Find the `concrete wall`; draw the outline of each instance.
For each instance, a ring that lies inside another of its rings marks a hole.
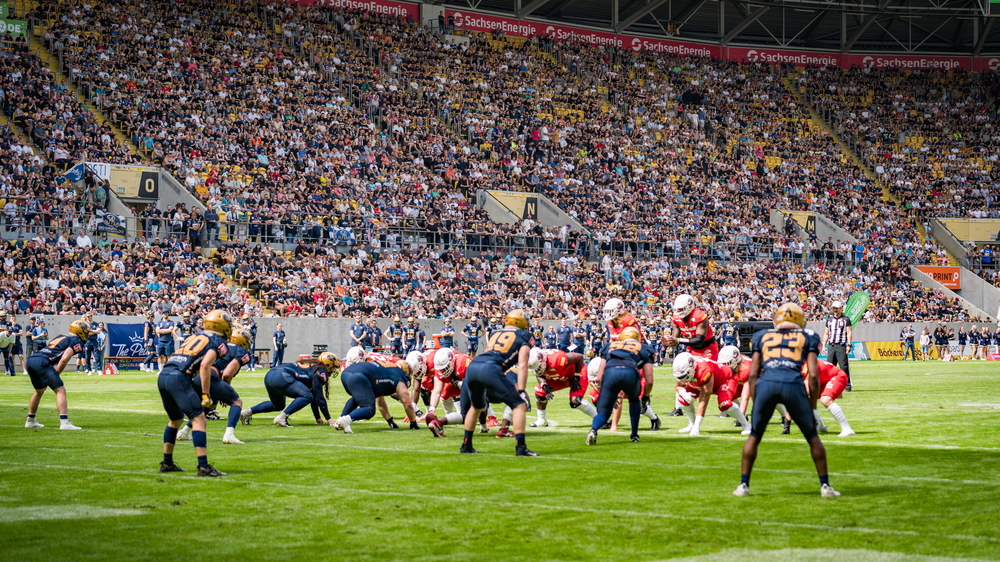
[[[420,3],[420,20],[423,24],[432,28],[432,29],[436,29],[438,23],[437,18],[444,11],[445,6],[427,3]]]
[[[181,183],[166,169],[160,168],[159,175],[159,198],[157,202],[157,208],[164,210],[167,205],[171,205],[176,206],[177,203],[185,203],[189,209],[196,208],[205,211],[205,205],[201,202]]]
[[[858,242],[855,237],[828,218],[821,214],[815,212],[816,218],[815,233],[817,241],[821,243],[832,237],[834,241],[838,240],[843,241]],[[781,211],[776,209],[771,209],[769,213],[769,220],[770,224],[780,231],[783,227],[785,219]],[[794,219],[792,224],[796,225],[796,231],[803,240],[808,239],[808,234]]]
[[[512,224],[519,223],[520,219],[516,214],[487,193],[485,190],[477,190],[477,206],[486,211],[490,218],[494,223],[505,224]]]
[[[961,281],[962,289],[956,292],[980,309],[985,311],[995,318],[1000,318],[1000,289],[977,275],[971,271],[963,267],[961,270]]]
[[[538,219],[544,225],[550,227],[561,227],[568,224],[572,230],[587,232],[588,230],[572,216],[562,210],[553,202],[544,196],[538,194]]]
[[[963,243],[959,240],[937,219],[931,219],[930,224],[930,232],[935,241],[942,246],[957,259],[959,263],[963,264],[967,263],[968,252]]]
[[[997,312],[995,309],[987,311],[980,308],[954,291],[945,287],[930,276],[921,271],[915,266],[910,266],[910,274],[912,278],[920,282],[923,286],[928,287],[941,292],[950,298],[956,298],[960,299],[962,308],[968,312],[973,317],[977,316],[994,319]]]
[[[257,318],[258,336],[256,344],[257,348],[271,348],[271,336],[279,320],[283,325],[289,344],[285,354],[285,362],[294,361],[298,356],[312,354],[313,344],[325,344],[342,358],[350,347],[348,329],[353,319],[303,318]],[[868,341],[898,341],[900,332],[908,323],[862,323],[854,329],[854,340],[859,342]],[[69,316],[45,316],[50,336],[67,333],[69,324],[79,317]],[[429,336],[439,332],[444,321],[436,319],[421,319],[417,321]],[[107,323],[141,323],[145,320],[140,316],[127,317],[110,317],[98,316],[95,320]],[[461,351],[465,350],[466,339],[460,333],[468,320],[453,320],[453,325],[456,329],[456,348]],[[822,321],[809,322],[807,327],[822,335],[824,325]],[[912,323],[918,334],[924,326],[937,327],[935,323]],[[391,324],[391,319],[378,319],[378,326],[384,330]],[[957,330],[964,325],[968,329],[972,324],[948,323],[948,327]],[[541,321],[543,326],[559,326],[559,321]],[[22,314],[18,319],[19,323],[26,326],[28,318]],[[991,324],[991,332],[997,327]]]

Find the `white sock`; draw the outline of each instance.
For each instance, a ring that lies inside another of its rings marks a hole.
[[[703,416],[696,416],[694,421],[693,424],[693,429],[696,430],[700,431],[700,427],[702,422],[704,418]]]
[[[512,411],[510,407],[506,406],[505,407],[501,418],[509,422],[512,422]]]
[[[682,409],[685,415],[689,421],[689,424],[693,426],[696,420],[695,409],[693,405],[683,406]]]
[[[416,412],[416,411],[420,410],[420,409],[417,403],[413,402],[415,403],[412,403],[413,410]]]
[[[736,405],[732,405],[726,412],[727,414],[741,424],[741,426],[746,427],[749,425],[746,418]]]
[[[445,399],[442,403],[443,408],[445,412],[449,414],[455,411],[454,399],[450,399]]]
[[[657,417],[650,403],[641,414],[645,416],[651,420],[653,420],[657,418]]]
[[[580,405],[577,409],[583,412],[588,415],[591,419],[596,417],[597,413],[596,409],[589,401],[583,400]]]
[[[446,425],[451,424],[460,424],[463,422],[463,418],[459,412],[451,412],[446,414],[444,418],[440,420],[442,424]]]
[[[495,413],[491,405],[488,404],[487,409],[487,416],[490,417],[496,417]]]
[[[839,405],[835,403],[831,403],[827,408],[828,410],[833,416],[841,427],[841,430],[851,430],[851,427],[842,409]]]
[[[537,411],[537,416],[538,420],[543,421],[547,420],[547,410],[537,409],[536,407]]]
[[[784,422],[786,418],[785,417],[787,413],[787,410],[784,405],[780,403],[776,405],[776,409],[779,413],[781,416],[781,421]]]

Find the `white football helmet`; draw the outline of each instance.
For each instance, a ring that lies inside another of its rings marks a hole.
[[[616,298],[612,298],[607,301],[603,309],[603,316],[605,320],[609,322],[614,320],[625,314],[626,310],[624,302],[620,299]]]
[[[688,382],[694,377],[695,371],[695,364],[693,356],[689,352],[684,352],[677,355],[673,361],[673,372],[676,379],[680,382]]]
[[[529,354],[528,365],[527,365],[529,374],[537,377],[540,376],[544,373],[546,366],[545,357],[542,349],[536,347],[532,347]]]
[[[674,314],[682,318],[687,318],[687,316],[691,314],[695,307],[694,299],[689,294],[681,294],[675,298],[673,305]]]
[[[597,373],[603,364],[604,363],[604,359],[600,357],[595,357],[590,360],[587,366],[588,372],[588,379],[592,382],[597,382]]]
[[[452,349],[448,348],[441,348],[434,354],[434,368],[442,377],[450,377],[454,371],[453,363],[454,353]]]
[[[350,348],[346,355],[344,361],[352,364],[361,363],[366,361],[368,357],[368,352],[359,346],[355,346]]]
[[[426,363],[423,354],[418,351],[412,351],[405,357],[405,362],[409,365],[411,373],[410,372],[412,378],[422,378],[426,373]]]
[[[735,373],[740,369],[742,361],[741,355],[739,349],[735,346],[730,345],[722,348],[718,355],[718,364],[725,366],[727,366]]]

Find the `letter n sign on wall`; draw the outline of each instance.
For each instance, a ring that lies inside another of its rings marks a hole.
[[[523,218],[529,218],[537,221],[538,215],[538,201],[537,197],[525,197],[525,203],[523,213]]]

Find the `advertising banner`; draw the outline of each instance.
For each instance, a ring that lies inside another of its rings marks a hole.
[[[99,209],[96,213],[99,221],[97,228],[97,232],[105,233],[116,236],[126,236],[127,232],[126,220],[124,216],[105,212]]]
[[[843,314],[850,319],[852,327],[856,327],[871,304],[871,300],[869,294],[863,291],[859,291],[852,294],[845,305]]]
[[[419,4],[400,2],[389,0],[291,0],[292,4],[303,6],[317,6],[340,10],[357,11],[362,11],[419,21]]]
[[[851,361],[868,360],[872,359],[864,342],[852,342],[851,348],[848,352],[848,359]],[[827,356],[824,349],[823,353],[818,356],[818,359],[827,360]]]
[[[619,36],[624,47],[636,52],[648,52],[659,53],[672,56],[709,58],[721,59],[723,50],[721,46],[700,44],[645,37],[623,35]]]
[[[449,9],[444,9],[445,18],[454,17],[454,29],[488,33],[498,30],[504,35],[522,37],[540,36],[546,26],[532,22],[519,20],[514,18],[467,12]]]
[[[146,349],[143,337],[143,324],[139,323],[133,324],[123,324],[107,323],[108,334],[107,355],[108,364],[116,364],[119,368],[138,367],[139,363],[146,358]]]
[[[25,21],[2,19],[0,19],[0,36],[22,37],[27,35],[27,24]]]
[[[917,269],[928,275],[948,289],[957,290],[961,290],[961,268],[950,266],[917,266]]]
[[[762,62],[770,64],[789,64],[802,67],[806,66],[843,67],[843,55],[836,53],[779,50],[759,48],[729,47],[728,52],[728,59],[737,62]]]
[[[582,29],[559,25],[545,25],[542,32],[538,35],[552,37],[555,41],[564,42],[581,43],[590,45],[612,47],[618,49],[623,49],[623,37],[617,35],[613,33]]]
[[[905,345],[903,341],[884,342],[865,342],[870,359],[875,361],[884,360],[902,360],[904,355]],[[936,359],[937,357],[936,346],[931,346],[932,355]],[[919,358],[920,356],[920,347],[917,343],[916,349]]]
[[[973,57],[933,55],[855,54],[845,56],[844,67],[871,67],[877,69],[898,69],[906,71],[927,70],[939,70],[952,71],[957,70],[970,71],[974,70]]]
[[[5,2],[0,2],[0,19],[6,20],[9,15],[9,3]]]

